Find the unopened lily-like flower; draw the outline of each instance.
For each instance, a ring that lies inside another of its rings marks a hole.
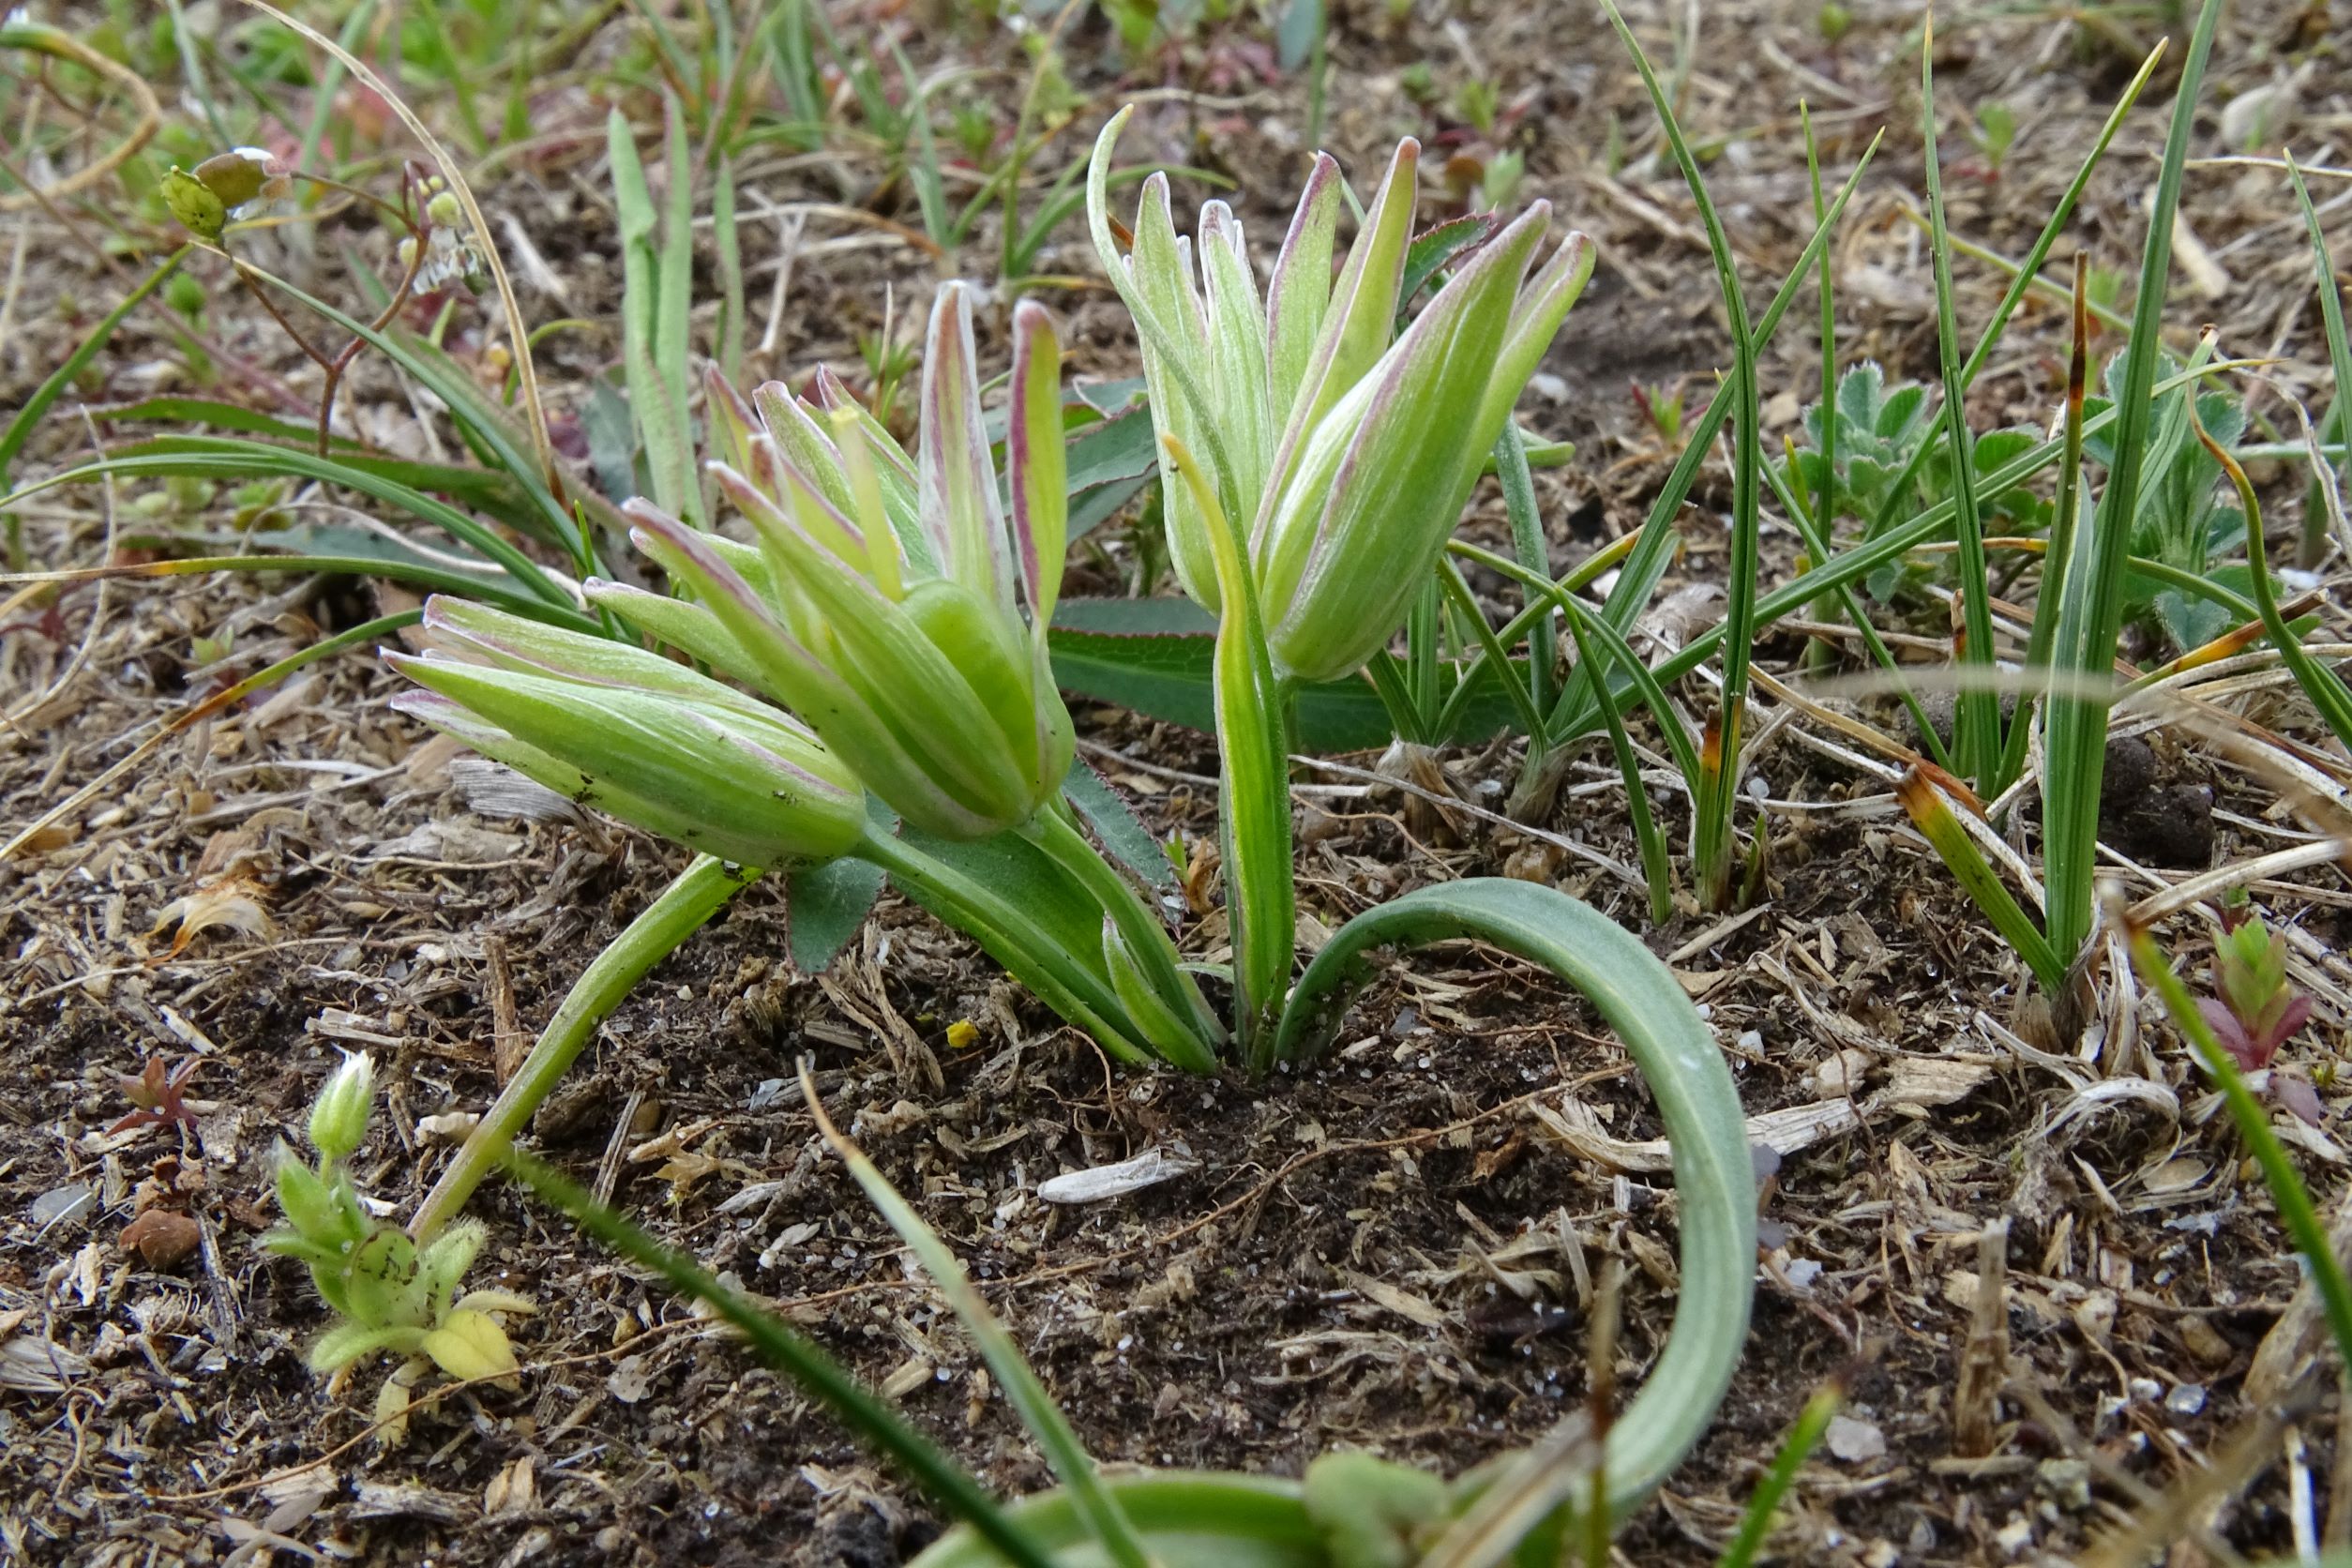
[[[426,689],[398,696],[394,705],[563,794],[704,852],[765,870],[829,861],[855,847],[865,828],[864,792],[854,776],[807,729],[765,703],[644,649],[558,628],[463,601],[434,597],[425,609],[431,656],[387,654],[386,659]]]
[[[829,375],[813,405],[771,383],[746,404],[714,375],[708,384],[718,490],[758,535],[756,550],[692,528],[641,499],[628,505],[638,544],[698,601],[691,604],[602,581],[584,584],[588,597],[787,705],[879,796],[915,826],[953,838],[976,839],[1025,822],[1058,793],[1074,752],[1070,720],[1053,681],[1044,635],[1059,591],[1067,529],[1057,346],[1043,309],[1024,302],[1014,313],[1016,350],[1007,435],[1011,507],[1009,529],[983,426],[969,294],[954,282],[941,290],[931,318],[924,369],[919,459],[913,462]]]
[[[1164,174],[1145,181],[1129,253],[1120,253],[1106,204],[1112,148],[1130,111],[1121,111],[1100,133],[1089,175],[1089,219],[1106,269],[1138,324],[1149,399],[1159,433],[1196,459],[1207,480],[1200,494],[1164,463],[1163,496],[1172,558],[1184,591],[1212,611],[1224,609],[1209,530],[1229,525],[1241,531],[1277,671],[1303,681],[1348,676],[1387,642],[1422,590],[1516,400],[1591,274],[1594,252],[1588,237],[1573,232],[1531,279],[1527,272],[1550,220],[1540,201],[1470,253],[1407,330],[1391,342],[1410,238],[1418,143],[1402,141],[1335,281],[1331,267],[1342,194],[1336,163],[1319,154],[1261,299],[1238,221],[1223,202],[1205,204],[1194,243],[1177,235]]]

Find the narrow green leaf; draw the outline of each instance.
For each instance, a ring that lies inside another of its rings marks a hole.
[[[1663,85],[1613,0],[1603,0],[1604,8],[1634,59],[1705,228],[1734,342],[1730,416],[1734,433],[1733,512],[1723,643],[1723,680],[1719,726],[1721,765],[1704,774],[1694,836],[1695,876],[1705,906],[1720,911],[1730,903],[1733,827],[1758,594],[1761,481],[1760,400],[1756,357],[1758,350],[1726,234]]]
[[[2045,937],[2039,924],[2019,903],[1936,786],[1915,766],[1899,781],[1897,794],[1907,813],[1975,904],[2046,988],[2054,992],[2065,983],[2068,965]]]
[[[1674,1327],[1637,1395],[1608,1433],[1606,1485],[1608,1515],[1620,1519],[1650,1496],[1704,1434],[1727,1388],[1744,1345],[1756,1271],[1756,1182],[1747,1126],[1724,1057],[1672,971],[1636,938],[1590,907],[1546,885],[1484,877],[1423,887],[1359,915],[1336,931],[1302,977],[1283,1015],[1276,1049],[1283,1061],[1311,1057],[1340,1022],[1344,994],[1364,975],[1364,954],[1383,946],[1416,947],[1464,937],[1485,941],[1547,969],[1591,1003],[1619,1036],[1654,1097],[1671,1148],[1678,1203],[1681,1268]]]
[[[1962,671],[1987,674],[1995,669],[1995,650],[1972,430],[1967,418],[1959,356],[1950,245],[1941,187],[1934,94],[1934,31],[1932,15],[1923,28],[1921,59],[1922,112],[1925,178],[1931,227],[1931,259],[1937,310],[1937,339],[1944,400],[1943,428],[1948,445],[1953,493],[1957,582],[1964,618]],[[1989,787],[1997,776],[2003,748],[1998,692],[1982,679],[1963,681],[1957,699],[1955,750],[1965,776],[1981,787]],[[1825,417],[1825,431],[1835,422]]]
[[[904,1470],[1016,1568],[1054,1568],[1054,1562],[1030,1533],[1010,1520],[975,1479],[779,1317],[758,1306],[685,1258],[671,1251],[543,1163],[519,1152],[511,1156],[516,1177],[595,1239],[711,1307],[747,1337],[759,1357],[825,1406],[864,1440]]]
[[[820,1131],[867,1198],[915,1257],[979,1349],[997,1383],[1048,1458],[1105,1556],[1119,1568],[1152,1568],[1153,1557],[1124,1512],[1100,1482],[1082,1441],[986,1303],[957,1256],[859,1149],[837,1130],[826,1115],[806,1062],[801,1065],[801,1087]]]
[[[2048,702],[2044,722],[2044,876],[2050,944],[2070,962],[2091,934],[2099,808],[2108,726],[2108,701],[2080,690],[2082,678],[2104,682],[2110,674],[2124,610],[2125,558],[2136,519],[2171,265],[2172,233],[2200,91],[2223,2],[2204,0],[2183,68],[2148,226],[2143,266],[2112,438],[2117,458],[2088,528],[2078,536],[2075,563],[2069,563],[2053,660],[2059,681]]]
[[[43,380],[0,434],[0,492],[9,487],[12,465],[42,416],[100,353],[126,318],[173,276],[195,246],[184,245],[165,259],[92,328],[66,359]]]

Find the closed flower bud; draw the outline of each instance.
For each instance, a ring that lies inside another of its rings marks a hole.
[[[387,654],[386,660],[428,689],[396,698],[396,706],[564,794],[703,852],[759,868],[785,868],[832,860],[854,847],[866,829],[865,795],[856,779],[806,730],[770,706],[675,663],[626,644],[548,627],[476,606],[435,598],[428,607],[427,625],[438,635],[434,658]]]
[[[373,1067],[371,1056],[365,1051],[347,1054],[312,1106],[308,1130],[309,1140],[324,1160],[331,1163],[344,1160],[358,1150],[365,1138],[373,1098]]]
[[[591,600],[624,615],[645,611],[650,627],[756,686],[801,716],[870,790],[913,824],[948,837],[980,838],[1024,822],[1058,792],[1073,755],[1070,721],[1053,681],[1044,634],[1057,596],[1067,528],[1057,348],[1042,309],[1025,303],[1015,311],[1016,355],[1006,439],[1012,507],[1007,519],[983,430],[969,298],[962,285],[947,285],[934,306],[926,357],[918,457],[915,462],[832,384],[820,381],[824,409],[765,386],[747,402],[715,385],[710,400],[720,460],[709,464],[721,493],[759,536],[757,559],[640,501],[629,504],[639,544],[700,602],[691,612],[652,604],[633,590],[592,584]]]
[[[1594,252],[1584,235],[1572,234],[1530,280],[1527,273],[1550,219],[1542,202],[1466,255],[1412,324],[1392,342],[1410,237],[1418,144],[1403,141],[1335,279],[1330,268],[1341,194],[1336,165],[1319,156],[1260,300],[1238,221],[1221,202],[1205,205],[1194,244],[1176,235],[1164,176],[1145,181],[1129,254],[1118,250],[1107,208],[1108,169],[1123,111],[1101,132],[1089,175],[1089,217],[1104,265],[1138,324],[1153,420],[1203,465],[1206,501],[1164,465],[1163,495],[1171,555],[1185,592],[1214,611],[1223,609],[1207,530],[1220,510],[1243,535],[1276,671],[1294,680],[1346,677],[1389,641],[1425,584],[1518,396],[1590,275]]]

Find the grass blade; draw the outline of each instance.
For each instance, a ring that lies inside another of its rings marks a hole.
[[[1235,979],[1235,1035],[1249,1070],[1259,1075],[1272,1066],[1276,1036],[1269,1026],[1288,982],[1296,941],[1296,906],[1288,768],[1287,709],[1289,699],[1274,673],[1256,591],[1237,529],[1194,455],[1171,435],[1162,443],[1202,512],[1225,605],[1215,634],[1214,696],[1224,786],[1220,792],[1220,822]]]
[[[988,1307],[953,1251],[851,1140],[840,1133],[825,1112],[805,1057],[799,1066],[799,1086],[822,1136],[945,1298],[980,1349],[988,1367],[1031,1434],[1036,1440],[1106,1555],[1121,1568],[1150,1568],[1152,1556],[1114,1497],[1102,1486],[1081,1440]]]
[[[1726,382],[1719,386],[1690,431],[1683,449],[1625,558],[1601,613],[1621,633],[1645,610],[1681,541],[1674,523],[1715,438],[1732,410],[1733,387]],[[1827,243],[1829,234],[1859,185],[1883,137],[1872,141],[1756,326],[1757,349],[1768,343]],[[1573,671],[1555,706],[1553,731],[1560,738],[1582,732],[1593,722],[1593,694]],[[1561,779],[1562,762],[1526,770],[1514,790],[1508,809],[1522,816],[1551,797]]]
[[[2269,564],[2259,500],[2242,466],[2210,436],[2194,412],[2194,397],[2187,400],[2194,434],[2221,466],[2236,489],[2244,516],[2252,593],[2264,627],[2297,681],[2342,745],[2352,749],[2352,693],[2333,670],[2315,659],[2283,616]]]
[[[2342,301],[2324,233],[2299,164],[2289,150],[2283,157],[2312,243],[2317,274],[2317,289],[2334,389],[2330,411],[2320,422],[2323,435],[2332,427],[2333,437],[2341,445],[2352,437],[2352,340],[2348,340]],[[2306,518],[2302,553],[2305,566],[2314,566],[2324,552],[2325,524],[2312,520],[2326,518],[2326,502],[2315,478],[2306,497]],[[6,449],[0,446],[0,478],[6,475]]]
[[[1946,801],[1941,791],[1915,765],[1898,781],[1897,795],[1907,814],[1980,910],[2047,989],[2056,992],[2065,982],[2068,967],[2031,915],[2019,904]]]
[[[1650,897],[1650,912],[1653,925],[1662,925],[1672,916],[1672,874],[1665,836],[1656,823],[1640,770],[1639,760],[1614,702],[1603,701],[1597,704],[1626,789],[1628,813],[1636,835]],[[1594,639],[1585,617],[1572,614],[1568,618],[1580,664],[1594,662]],[[1595,689],[1606,690],[1597,664]]]
[[[75,812],[172,740],[200,723],[231,709],[255,692],[316,661],[353,647],[366,645],[423,619],[421,607],[373,619],[302,649],[180,711],[116,761],[29,823],[0,848],[0,863],[5,863],[50,826]]]
[[[761,1359],[821,1402],[862,1438],[910,1474],[1018,1568],[1054,1568],[1051,1559],[1011,1521],[979,1483],[813,1344],[775,1315],[756,1305],[687,1259],[666,1249],[611,1208],[597,1201],[546,1165],[520,1152],[511,1157],[516,1177],[595,1239],[707,1305],[746,1335]]]
[[[2044,867],[2049,941],[2070,962],[2090,936],[2099,810],[2109,709],[2104,696],[2084,694],[2075,682],[2088,675],[2107,682],[2121,626],[2130,539],[2137,511],[2171,261],[2172,233],[2199,92],[2222,8],[2222,0],[2204,0],[2183,68],[2148,223],[2145,255],[2122,384],[2116,407],[2115,462],[2088,531],[2077,536],[2074,560],[2067,564],[2054,651],[2055,670],[2072,678],[2054,687],[2046,714],[2043,798]]]
[[[1763,1546],[1780,1502],[1790,1489],[1800,1470],[1825,1434],[1842,1402],[1843,1391],[1834,1384],[1817,1391],[1801,1411],[1770,1469],[1753,1495],[1737,1535],[1717,1560],[1716,1568],[1748,1568]]]
[[[2058,486],[2025,661],[2028,680],[2006,742],[2000,770],[1989,788],[1994,794],[2001,793],[2022,774],[2036,700],[2045,693],[2035,690],[2030,680],[2039,675],[2045,688],[2066,576],[2075,546],[2082,506],[2082,464],[2084,409],[2088,375],[2088,254],[2076,253],[2073,302],[2073,338],[2063,416],[2063,443]]]
[[[1533,490],[1531,473],[1527,459],[1525,438],[1515,420],[1507,420],[1495,446],[1494,460],[1512,530],[1514,551],[1523,566],[1551,578],[1548,546]],[[1551,703],[1552,674],[1558,655],[1557,634],[1548,607],[1529,629],[1530,663],[1529,692],[1535,709],[1547,714]],[[1545,745],[1545,727],[1540,720],[1529,724],[1529,733],[1534,745]]]
[[[2013,266],[1986,254],[1986,258],[2010,270],[2011,282],[1988,320],[1959,376],[1964,392],[1970,385],[2002,338],[2015,308],[2038,282],[2040,269],[2058,238],[2066,229],[2090,178],[2167,49],[2169,40],[2160,40],[2148,55],[2118,100],[2074,175],[2023,260]],[[1871,520],[1870,537],[1892,524],[1896,509],[1941,430],[1941,423],[1950,408],[1946,403],[1930,415],[1930,428],[1892,487],[1882,515]],[[1976,249],[1955,241],[1964,251],[1976,254]],[[1988,480],[1986,490],[1998,494]]]
[[[663,358],[669,339],[679,331],[671,318],[685,303],[684,288],[690,279],[679,279],[675,291],[664,276],[667,244],[657,244],[656,232],[661,225],[629,121],[615,108],[608,118],[608,144],[624,268],[622,309],[625,370],[630,407],[641,435],[654,500],[665,510],[699,527],[703,515],[682,379],[673,390]],[[672,147],[669,177],[675,188],[686,177],[674,150],[683,138],[681,112],[673,96],[665,99],[668,132]]]
[[[1937,304],[1938,356],[1944,395],[1943,429],[1952,467],[1958,594],[1963,607],[1964,629],[1959,659],[1965,671],[1990,672],[1994,667],[1995,650],[1981,515],[1976,485],[1974,436],[1966,415],[1964,384],[1958,354],[1950,243],[1941,186],[1934,93],[1934,27],[1931,14],[1923,26],[1921,61],[1922,112],[1925,181],[1931,226],[1931,256]],[[2003,750],[1998,693],[1984,680],[1964,680],[1957,698],[1954,723],[1954,749],[1963,776],[1983,789],[1994,781]],[[1825,407],[1824,430],[1832,423]]]
[[[1718,911],[1728,907],[1732,897],[1733,817],[1738,792],[1741,747],[1756,618],[1761,485],[1760,404],[1756,339],[1726,234],[1665,89],[1613,0],[1603,0],[1604,8],[1634,59],[1705,227],[1736,354],[1731,382],[1734,483],[1732,531],[1722,653],[1723,670],[1717,763],[1703,776],[1693,838],[1694,876],[1703,906]]]

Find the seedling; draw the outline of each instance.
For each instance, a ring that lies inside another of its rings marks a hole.
[[[1682,437],[1686,391],[1683,383],[1677,381],[1651,385],[1637,382],[1630,383],[1630,392],[1634,401],[1659,445],[1667,450],[1679,450]]]
[[[1975,107],[1968,135],[1983,158],[1988,179],[1998,179],[2007,154],[2014,143],[2017,128],[2015,112],[2001,100],[1992,100]]]
[[[362,1052],[347,1057],[322,1090],[308,1119],[308,1138],[318,1157],[314,1166],[282,1144],[278,1151],[276,1186],[284,1223],[262,1239],[266,1250],[308,1263],[313,1285],[339,1320],[309,1349],[308,1362],[315,1372],[332,1373],[373,1354],[391,1352],[406,1363],[378,1395],[378,1417],[395,1416],[406,1408],[408,1387],[432,1366],[460,1380],[505,1376],[518,1365],[500,1317],[533,1310],[530,1302],[506,1292],[456,1289],[484,1242],[484,1230],[475,1222],[454,1225],[420,1246],[396,1226],[376,1219],[362,1204],[348,1164],[366,1139],[374,1090],[372,1060]]]
[[[139,1077],[117,1078],[120,1089],[135,1108],[105,1129],[110,1137],[141,1126],[183,1124],[192,1128],[198,1119],[183,1099],[185,1089],[204,1063],[202,1057],[191,1054],[167,1072],[163,1057],[148,1058]]]

